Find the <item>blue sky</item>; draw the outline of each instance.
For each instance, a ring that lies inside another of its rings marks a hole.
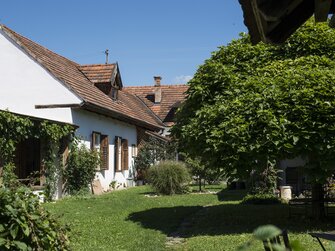
[[[218,46],[225,45],[233,39],[238,38],[238,33],[248,31],[243,23],[242,11],[237,0],[80,0],[37,0],[31,1],[19,0],[1,1],[0,8],[0,23],[4,24],[21,34],[64,56],[81,64],[104,63],[105,59],[104,50],[108,48],[110,53],[109,60],[113,62],[118,61],[124,85],[149,85],[153,83],[153,75],[159,75],[163,77],[162,84],[174,84],[184,82],[195,73],[199,65],[203,64],[204,60],[210,57],[212,51],[216,50]]]

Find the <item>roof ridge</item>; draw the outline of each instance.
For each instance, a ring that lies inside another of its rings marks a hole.
[[[188,84],[164,84],[159,86],[164,87],[177,87],[184,86],[188,86]],[[133,86],[123,87],[126,88],[138,88],[155,87],[154,85],[142,85],[140,86]]]
[[[82,101],[82,105],[83,109],[101,114],[133,124],[145,127],[151,130],[155,130],[163,128],[162,123],[149,113],[146,108],[142,107],[140,112],[130,104],[123,102],[121,98],[127,94],[121,94],[120,97],[121,102],[116,102],[94,85],[94,84],[81,69],[85,69],[85,67],[80,68],[80,65],[58,54],[19,34],[4,26],[0,26],[4,34],[12,43],[17,45],[23,52],[48,72]],[[128,96],[138,104],[137,98],[127,92]]]
[[[66,60],[76,65],[76,66],[80,65],[78,63],[63,56],[53,51],[52,51],[44,46],[40,44],[35,42],[27,37],[20,34],[14,31],[8,27],[4,25],[0,25],[5,31],[7,34],[7,32],[11,33],[15,36],[18,36],[27,40],[41,47],[47,51],[60,57],[61,57]],[[19,41],[15,41],[21,46]]]
[[[114,66],[117,64],[115,63],[112,63],[108,64],[80,64],[79,67],[83,67],[98,66]]]
[[[138,95],[129,93],[129,94],[133,96],[138,100],[139,100],[140,103],[143,104],[144,107],[146,107],[146,109],[148,112],[149,113],[157,120],[155,121],[158,121],[164,125],[164,123],[158,115],[150,109],[147,105]]]

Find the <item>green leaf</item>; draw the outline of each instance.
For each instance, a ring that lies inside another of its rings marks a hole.
[[[30,230],[28,224],[22,224],[21,227],[23,229],[23,233],[27,236],[29,236],[30,232]]]
[[[28,246],[24,243],[19,241],[14,241],[12,242],[19,250],[26,251],[28,250]]]
[[[19,228],[18,225],[15,225],[11,227],[10,230],[10,235],[11,235],[13,239],[15,239],[18,233]]]
[[[299,140],[299,137],[295,136],[293,136],[293,142],[294,146]]]
[[[0,247],[5,245],[7,243],[6,239],[5,239],[1,237],[0,238]]]
[[[281,234],[282,231],[280,229],[273,225],[265,225],[257,228],[253,233],[253,234],[256,239],[264,241],[265,240],[270,239]]]

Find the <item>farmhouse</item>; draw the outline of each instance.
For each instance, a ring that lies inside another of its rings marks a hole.
[[[96,174],[96,179],[100,181],[102,188],[106,191],[112,182],[117,182],[121,186],[131,186],[134,175],[133,164],[136,155],[138,143],[141,139],[141,135],[160,136],[166,126],[162,121],[138,96],[126,91],[123,86],[118,64],[105,64],[81,65],[57,54],[4,26],[0,26],[0,110],[7,110],[12,113],[30,117],[36,120],[45,120],[63,124],[73,125],[77,128],[75,133],[87,147],[98,150],[101,154],[102,164]],[[41,150],[44,144],[38,139],[28,139],[21,143],[16,156],[16,162],[17,173],[21,179],[27,178],[28,170],[42,171]],[[43,177],[41,177],[39,185],[43,185]],[[57,196],[61,197],[61,191]]]
[[[165,128],[163,134],[168,137],[170,128],[174,125],[174,121],[175,113],[178,108],[181,104],[186,98],[186,92],[189,86],[184,84],[168,85],[162,85],[161,82],[162,76],[154,76],[155,84],[152,86],[135,86],[123,88],[128,92],[132,94],[141,99],[141,100],[159,119],[163,124]]]

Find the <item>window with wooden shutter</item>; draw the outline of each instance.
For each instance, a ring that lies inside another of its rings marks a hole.
[[[122,157],[122,170],[128,170],[129,166],[128,161],[128,155],[129,157],[128,150],[128,140],[126,139],[122,139],[122,155],[121,153]]]
[[[108,136],[106,135],[101,135],[100,153],[101,163],[101,169],[106,170],[108,170],[109,164],[109,147]]]
[[[100,154],[100,157],[101,163],[98,169],[103,170],[107,170],[109,167],[109,146],[108,135],[102,135],[101,133],[97,132],[92,132],[92,136],[91,147],[92,149]]]
[[[115,138],[115,171],[122,171],[121,162],[121,151],[122,153],[121,148],[121,138],[117,136]]]

